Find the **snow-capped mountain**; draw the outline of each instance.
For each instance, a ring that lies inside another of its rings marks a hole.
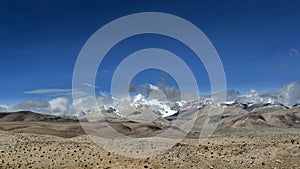
[[[163,117],[167,117],[172,115],[178,112],[180,107],[182,104],[181,102],[177,102],[173,103],[165,101],[160,101],[157,99],[148,99],[144,96],[140,94],[139,94],[135,96],[134,96],[132,100],[131,106],[136,107],[144,107],[142,106],[149,108],[156,113],[162,116]]]
[[[157,86],[148,83],[147,89],[147,93],[137,93],[137,94],[125,99],[123,98],[112,98],[112,102],[108,104],[100,103],[98,108],[102,114],[104,114],[107,116],[127,117],[131,115],[135,112],[142,112],[147,111],[155,114],[161,117],[165,118],[173,115],[179,112],[184,109],[185,110],[191,108],[191,107],[200,109],[208,105],[212,105],[222,107],[237,106],[243,109],[250,111],[256,108],[276,105],[288,108],[293,106],[287,106],[279,102],[280,99],[275,95],[267,94],[259,94],[256,90],[252,89],[248,92],[244,94],[240,94],[239,92],[234,90],[230,90],[226,92],[226,101],[221,103],[213,103],[212,96],[202,96],[196,99],[185,100],[177,101],[172,101],[168,100],[163,91]],[[99,110],[88,110],[83,114],[88,114],[91,112],[99,112]]]

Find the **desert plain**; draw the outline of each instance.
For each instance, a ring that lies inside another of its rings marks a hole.
[[[104,168],[147,168],[151,169],[170,168],[210,168],[272,168],[276,169],[285,168],[300,168],[300,135],[298,126],[300,109],[299,106],[287,109],[278,105],[274,107],[262,107],[251,110],[246,110],[239,108],[230,106],[225,109],[219,125],[215,133],[205,141],[199,142],[198,137],[199,131],[195,130],[199,127],[201,120],[201,116],[198,117],[195,126],[185,138],[164,153],[158,155],[145,158],[130,158],[107,150],[93,142],[89,135],[86,135],[79,122],[75,117],[60,117],[30,112],[26,112],[2,113],[0,117],[0,168]],[[108,121],[110,125],[118,131],[132,137],[150,136],[161,132],[168,128],[167,123],[162,123],[163,119],[160,119],[160,123],[156,122],[141,124],[129,121],[119,120],[114,119]],[[163,141],[169,140],[165,137]],[[122,147],[122,141],[119,146]]]

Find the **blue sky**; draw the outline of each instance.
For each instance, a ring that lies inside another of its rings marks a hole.
[[[148,1],[139,0],[123,1],[62,1],[56,0],[46,1],[30,0],[26,1],[0,0],[0,78],[0,103],[11,104],[30,98],[36,98],[45,96],[28,94],[23,92],[39,89],[63,89],[67,91],[72,87],[72,75],[77,56],[87,39],[96,31],[107,23],[122,16],[134,13],[154,11],[174,14],[191,22],[200,28],[209,38],[218,52],[225,70],[228,88],[244,91],[254,88],[262,93],[273,92],[292,81],[299,80],[300,71],[299,67],[300,63],[300,13],[299,8],[300,2],[295,0],[284,1],[274,0],[244,1],[218,1],[214,0],[206,1],[160,1],[156,0]],[[193,54],[187,47],[175,40],[166,37],[155,35],[142,35],[129,38],[116,45],[106,56],[98,73],[96,83],[100,88],[96,90],[108,90],[112,73],[118,62],[127,55],[137,50],[150,47],[155,47],[169,50],[180,56],[191,66],[203,91],[209,90],[209,83],[205,70],[200,62],[195,61]],[[143,73],[135,79],[137,84],[141,84],[148,81],[154,83],[164,76],[155,71]]]

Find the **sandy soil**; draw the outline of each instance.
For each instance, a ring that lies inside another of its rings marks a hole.
[[[300,168],[300,135],[296,134],[276,134],[261,136],[220,136],[208,139],[207,141],[200,143],[195,139],[187,139],[178,144],[164,154],[149,158],[137,159],[119,156],[105,150],[93,143],[89,137],[85,135],[71,138],[64,138],[55,136],[21,133],[15,133],[4,131],[0,131],[0,168],[95,168],[172,168],[265,168]]]

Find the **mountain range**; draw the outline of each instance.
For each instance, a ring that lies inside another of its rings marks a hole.
[[[191,97],[184,99],[177,99],[174,94],[168,95],[168,91],[162,91],[159,87],[149,84],[147,92],[143,94],[139,93],[132,96],[128,100],[113,98],[97,98],[98,106],[90,106],[90,102],[93,98],[87,97],[74,101],[78,108],[76,112],[74,107],[70,108],[64,108],[69,104],[63,99],[56,99],[50,102],[50,108],[55,108],[58,112],[69,111],[68,115],[59,115],[48,114],[42,110],[49,110],[48,105],[42,102],[37,104],[47,108],[45,109],[40,108],[35,111],[25,109],[27,104],[14,106],[23,111],[11,112],[0,110],[0,130],[6,130],[18,132],[23,132],[44,133],[67,137],[71,137],[84,134],[84,131],[79,123],[91,126],[97,123],[101,123],[101,127],[105,128],[108,124],[116,130],[126,135],[145,136],[149,136],[158,134],[170,128],[179,132],[187,133],[191,136],[198,136],[202,129],[204,124],[217,126],[215,132],[223,134],[229,133],[274,132],[279,132],[288,130],[295,133],[300,126],[300,106],[297,102],[293,105],[282,102],[279,96],[265,94],[260,96],[257,91],[253,90],[245,94],[240,94],[238,91],[232,90],[226,92],[226,101],[222,102],[213,102],[212,96]],[[190,131],[184,129],[191,125],[193,126]],[[93,133],[97,133],[96,129],[88,128]],[[63,100],[64,104],[53,104],[56,103],[62,103]],[[166,96],[161,95],[163,92]],[[30,101],[30,103],[38,103]]]

